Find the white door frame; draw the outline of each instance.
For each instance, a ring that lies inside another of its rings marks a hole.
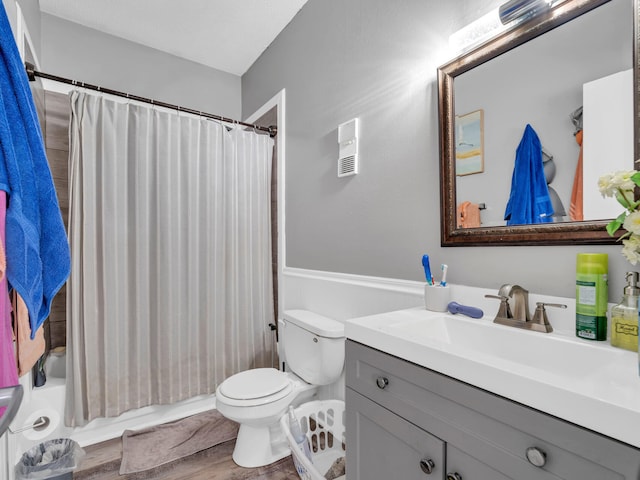
[[[269,111],[275,107],[277,112],[277,134],[275,138],[277,150],[277,214],[278,236],[278,270],[277,274],[278,292],[278,318],[282,317],[283,306],[285,306],[283,276],[283,272],[286,265],[285,191],[286,154],[285,147],[285,140],[286,136],[285,125],[285,100],[286,94],[285,89],[282,89],[254,113],[247,118],[246,123],[253,123]]]

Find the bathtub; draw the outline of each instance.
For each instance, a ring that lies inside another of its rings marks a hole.
[[[14,480],[13,468],[24,452],[33,446],[51,439],[64,437],[73,439],[83,447],[121,436],[124,430],[134,430],[172,421],[215,408],[215,395],[203,395],[170,405],[156,405],[129,411],[115,418],[99,418],[82,427],[71,428],[64,426],[65,387],[66,358],[64,353],[50,353],[45,366],[45,372],[47,376],[46,384],[41,387],[33,388],[31,374],[27,374],[20,379],[25,391],[21,407],[11,425],[11,431],[34,425],[42,416],[47,419],[48,424],[14,434],[7,432],[0,440],[0,479]]]

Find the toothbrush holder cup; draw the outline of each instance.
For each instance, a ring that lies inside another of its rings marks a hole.
[[[448,305],[451,301],[450,288],[449,286],[433,285],[426,284],[425,287],[424,297],[425,301],[425,306],[427,310],[439,312],[446,312],[448,309]]]

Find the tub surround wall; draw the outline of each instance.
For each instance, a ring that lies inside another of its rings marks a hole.
[[[69,145],[68,127],[70,114],[70,105],[67,95],[44,90],[44,97],[45,110],[44,114],[45,122],[44,135],[46,152],[56,190],[64,225],[68,229],[69,198],[68,179],[68,167]],[[46,322],[46,329],[45,334],[49,349],[66,345],[66,283],[53,299],[50,315]]]

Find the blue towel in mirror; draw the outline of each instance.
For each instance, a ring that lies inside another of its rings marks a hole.
[[[70,272],[70,252],[53,181],[45,153],[42,136],[24,65],[20,57],[4,7],[0,3],[0,188],[8,193],[8,206],[6,216],[6,244],[7,278],[10,286],[20,294],[28,309],[31,327],[31,339],[49,314],[52,299],[65,282]]]
[[[532,127],[527,124],[522,138],[517,148],[514,168],[512,176],[511,190],[504,217],[508,225],[535,224],[552,222],[554,212],[547,185],[543,167],[541,143],[538,136]]]

